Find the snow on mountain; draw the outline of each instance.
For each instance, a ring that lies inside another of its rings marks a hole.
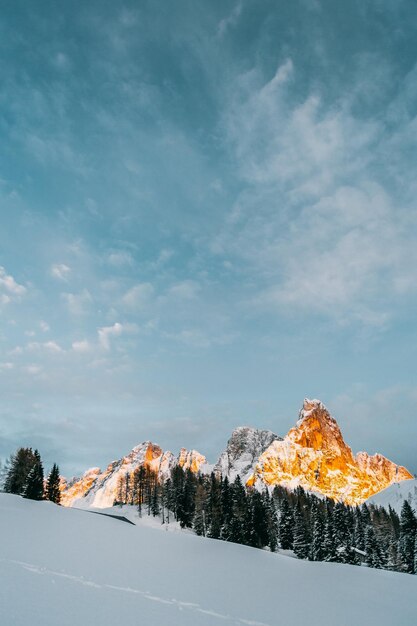
[[[399,513],[400,513],[404,501],[407,500],[415,511],[417,511],[417,479],[409,479],[399,483],[395,483],[371,497],[367,500],[367,504],[372,504],[376,506],[381,506],[387,509],[390,506]]]
[[[279,437],[271,431],[245,427],[235,428],[224,451],[214,466],[208,464],[205,457],[197,451],[182,449],[177,457],[149,441],[136,446],[128,455],[112,463],[102,472],[97,468],[89,469],[81,478],[62,483],[62,503],[69,506],[106,508],[112,506],[116,498],[119,478],[131,473],[141,465],[145,465],[155,471],[160,479],[166,479],[175,465],[197,472],[209,474],[212,470],[233,482],[238,474],[244,483],[263,489],[280,484],[292,489],[300,485],[307,490],[352,504],[358,504],[392,484],[412,477],[406,468],[397,465],[380,454],[371,455],[360,451],[355,457],[351,449],[345,442],[337,423],[320,400],[305,399],[296,426],[289,431],[285,438]]]
[[[157,444],[147,441],[138,445],[126,456],[109,464],[105,471],[101,472],[100,468],[94,468],[86,472],[81,479],[73,479],[70,483],[62,482],[62,503],[66,506],[105,508],[112,506],[117,497],[119,478],[130,475],[138,468],[143,465],[154,471],[160,479],[166,479],[174,466],[178,464],[185,469],[189,468],[193,471],[198,472],[200,466],[206,463],[206,458],[195,450],[189,451],[181,449],[179,456],[175,457],[170,451],[164,452]]]
[[[244,483],[253,472],[256,464],[261,455],[271,444],[275,440],[281,439],[270,430],[263,430],[247,427],[239,427],[234,430],[227,444],[226,450],[222,453],[218,461],[214,467],[215,472],[232,481],[239,475]]]
[[[298,485],[309,491],[320,493],[336,500],[342,500],[348,504],[359,504],[375,493],[395,482],[413,477],[405,468],[397,465],[379,454],[371,456],[361,451],[355,458],[350,448],[344,441],[341,431],[336,421],[320,401],[305,399],[296,426],[290,430],[283,440],[275,440],[261,455],[252,475],[248,480],[249,484],[274,486],[278,484],[293,488]]]
[[[366,624],[370,626],[412,626],[417,623],[417,576],[339,564],[303,561],[240,545],[203,538],[184,532],[165,532],[143,526],[133,526],[108,517],[70,508],[59,507],[47,502],[36,502],[0,493],[0,623],[5,626],[107,626],[133,624],[184,626],[301,626],[333,626],[337,624]]]

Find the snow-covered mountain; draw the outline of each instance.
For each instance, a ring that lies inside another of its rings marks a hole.
[[[189,451],[182,448],[177,458],[169,451],[164,451],[157,445],[148,440],[135,447],[130,453],[119,460],[111,462],[103,472],[98,468],[89,469],[81,478],[72,479],[68,482],[64,480],[61,487],[61,496],[62,504],[68,506],[106,508],[112,506],[117,497],[119,478],[132,474],[139,466],[145,466],[155,472],[160,480],[168,478],[174,465],[179,465],[185,469],[190,469],[195,472],[199,471],[200,467],[206,464],[206,458],[195,450]]]
[[[131,475],[140,465],[145,465],[154,471],[160,479],[167,478],[175,464],[195,472],[208,473],[213,470],[232,481],[239,475],[246,484],[262,488],[281,485],[291,488],[300,487],[351,504],[357,504],[393,484],[413,477],[406,468],[397,465],[380,454],[370,455],[363,451],[353,456],[351,448],[346,444],[336,421],[320,401],[305,399],[296,426],[283,438],[268,430],[241,427],[234,430],[224,451],[213,468],[199,452],[182,449],[177,457],[169,451],[164,452],[159,446],[149,441],[142,443],[121,459],[113,462],[102,472],[97,468],[90,469],[81,478],[62,483],[62,503],[69,506],[106,508],[112,506],[116,498],[119,479],[127,474]]]
[[[260,457],[253,474],[248,480],[249,484],[274,486],[278,484],[293,488],[299,485],[306,489],[349,504],[358,504],[395,482],[413,477],[405,468],[396,464],[379,454],[371,456],[365,452],[361,452],[354,456],[349,446],[345,443],[338,425],[321,401],[305,399],[296,426],[290,430],[284,439],[273,441]]]
[[[390,506],[399,513],[405,500],[409,502],[412,508],[417,511],[417,479],[410,479],[392,485],[369,498],[370,499],[366,502],[378,506],[382,506],[387,509]]]
[[[214,467],[214,472],[227,476],[232,482],[238,474],[245,483],[253,473],[257,462],[262,454],[271,444],[274,440],[282,440],[273,431],[256,429],[248,427],[239,427],[234,430],[228,442],[225,450]]]
[[[160,524],[159,529],[130,525],[102,515],[56,506],[49,502],[37,502],[6,494],[0,494],[0,622],[2,626],[107,626],[135,624],[182,626],[299,626],[304,623],[313,626],[355,625],[384,626],[411,626],[417,623],[417,576],[333,563],[304,561],[240,545],[196,536],[185,531],[165,532]]]

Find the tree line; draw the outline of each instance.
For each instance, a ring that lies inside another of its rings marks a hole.
[[[15,453],[11,455],[2,469],[1,475],[3,492],[19,495],[32,500],[49,500],[60,505],[61,494],[60,489],[60,476],[58,464],[54,463],[52,468],[45,480],[43,464],[39,451],[36,449],[21,447]]]
[[[300,487],[290,491],[281,486],[276,486],[271,493],[266,489],[262,492],[242,484],[239,476],[232,482],[213,473],[209,476],[199,475],[176,466],[167,480],[159,481],[156,473],[144,466],[119,478],[115,504],[129,504],[137,506],[139,514],[160,516],[162,523],[169,523],[174,519],[184,528],[191,528],[198,535],[270,550],[292,550],[298,558],[319,561],[337,562],[358,565],[365,564],[370,567],[417,574],[417,518],[408,501],[404,502],[400,515],[391,507],[387,509],[371,505],[351,506],[309,493]]]

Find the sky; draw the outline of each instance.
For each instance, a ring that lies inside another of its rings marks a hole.
[[[235,426],[244,425],[267,428],[282,436],[294,425],[304,397],[320,398],[337,420],[352,450],[378,451],[415,472],[417,428],[417,214],[416,210],[417,86],[417,15],[414,1],[350,0],[245,0],[109,1],[17,0],[3,4],[0,21],[0,457],[5,458],[20,445],[38,447],[48,468],[56,460],[65,475],[78,474],[89,466],[104,466],[148,438],[177,453],[180,447],[195,448],[215,462]]]

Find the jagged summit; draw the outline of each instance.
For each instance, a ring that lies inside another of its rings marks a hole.
[[[321,401],[305,399],[300,413],[300,417],[295,427],[291,429],[282,441],[273,441],[260,457],[252,476],[248,480],[249,484],[274,486],[279,484],[292,488],[299,485],[310,491],[317,492],[336,500],[342,500],[350,505],[360,503],[395,481],[407,479],[412,476],[404,467],[398,466],[379,454],[371,456],[363,452],[354,457],[351,449],[345,442],[338,424]]]
[[[234,480],[238,473],[244,482],[252,473],[255,465],[260,456],[274,440],[281,439],[272,431],[253,428],[246,426],[234,429],[231,436],[228,441],[226,449],[221,455],[218,461],[214,467],[215,472],[229,478],[229,480]]]

